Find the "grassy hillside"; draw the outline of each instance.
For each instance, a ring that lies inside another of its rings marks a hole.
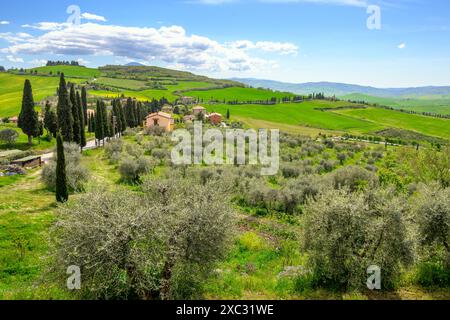
[[[370,103],[375,103],[380,105],[384,105],[399,109],[411,110],[418,112],[428,112],[442,114],[450,114],[450,97],[442,96],[438,99],[434,96],[428,97],[412,98],[406,99],[388,98],[378,97],[360,94],[352,94],[350,95],[346,95],[340,98],[342,99],[356,101],[364,101]]]
[[[112,98],[116,98],[122,95],[123,93],[126,97],[130,97],[135,98],[142,101],[149,101],[154,98],[159,100],[163,97],[171,101],[175,101],[178,97],[171,92],[167,90],[153,90],[149,89],[149,90],[138,91],[124,90],[120,90],[116,92],[112,91],[100,90],[90,90],[88,94],[97,97]]]
[[[44,77],[25,75],[15,75],[7,73],[0,73],[0,118],[6,117],[17,116],[20,110],[22,100],[23,88],[25,80],[28,79],[31,81],[35,103],[43,99],[56,93],[56,89],[59,83],[59,78],[55,77]],[[68,81],[75,82],[82,82],[82,79],[68,79]]]
[[[383,126],[379,124],[329,112],[326,112],[316,109],[324,107],[340,107],[348,105],[348,103],[340,102],[316,101],[309,101],[302,103],[295,103],[272,105],[229,105],[223,104],[211,105],[207,106],[210,111],[215,111],[225,115],[228,108],[233,118],[237,118],[245,122],[248,121],[261,120],[277,124],[301,126],[327,130],[346,131],[357,133],[366,133],[383,129]]]
[[[333,113],[349,116],[362,120],[369,121],[376,123],[382,124],[387,127],[394,127],[414,131],[428,135],[446,139],[450,139],[450,119],[439,119],[418,115],[414,115],[378,108],[369,108],[367,109],[349,109],[333,111]]]
[[[268,122],[273,127],[279,126],[280,129],[287,125],[335,131],[336,133],[345,132],[357,134],[371,134],[391,127],[414,131],[422,134],[446,139],[450,139],[450,120],[427,117],[407,114],[395,111],[375,108],[361,109],[338,109],[331,111],[321,111],[320,108],[335,108],[349,106],[349,103],[341,101],[342,102],[319,101],[315,100],[297,104],[280,104],[272,106],[252,105],[236,105],[216,104],[207,106],[209,110],[225,114],[229,108],[232,116],[252,126],[258,126],[258,122],[267,126]],[[305,130],[306,135],[311,130]],[[299,127],[299,133],[303,133]],[[291,127],[288,131],[293,131]]]
[[[212,100],[227,101],[232,101],[236,100],[241,101],[248,101],[265,100],[270,99],[273,97],[280,99],[284,97],[291,97],[295,95],[291,93],[281,92],[277,92],[269,90],[252,88],[232,87],[230,88],[213,90],[197,91],[191,91],[185,92],[185,95],[195,97],[197,97],[206,101]]]
[[[32,70],[37,70],[39,75],[48,75],[52,72],[52,75],[57,76],[58,72],[64,73],[66,77],[75,77],[92,78],[101,76],[99,70],[90,68],[75,66],[67,66],[61,65],[63,66],[48,66],[35,68]]]

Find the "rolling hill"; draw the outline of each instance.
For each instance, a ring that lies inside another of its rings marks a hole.
[[[231,80],[241,82],[253,87],[269,88],[275,90],[292,92],[296,94],[306,94],[322,92],[329,96],[333,95],[340,96],[357,93],[362,94],[381,97],[410,98],[416,98],[426,96],[446,96],[450,95],[450,86],[444,86],[440,87],[436,86],[432,86],[412,88],[379,88],[350,84],[327,82],[292,83],[288,83],[269,80],[264,80],[248,78],[234,78]]]
[[[375,103],[401,109],[405,109],[418,112],[428,112],[440,114],[450,114],[450,86],[436,87],[438,86],[432,86],[412,88],[379,88],[341,83],[323,82],[302,83],[298,84],[248,78],[242,79],[234,77],[233,81],[239,81],[255,88],[268,88],[273,90],[286,91],[304,95],[315,93],[323,93],[327,96],[335,96],[341,99],[356,101],[364,101],[368,103]]]
[[[397,98],[386,98],[360,94],[344,95],[341,101],[315,100],[298,103],[279,103],[281,99],[295,96],[290,90],[276,91],[268,89],[248,87],[236,81],[213,79],[186,72],[156,67],[136,66],[107,66],[96,69],[72,66],[64,66],[42,67],[33,69],[33,74],[22,75],[4,72],[0,74],[0,117],[19,115],[24,79],[30,79],[33,87],[33,91],[36,102],[55,94],[59,81],[58,72],[65,72],[68,81],[89,85],[88,95],[91,99],[114,98],[121,96],[131,97],[144,101],[165,98],[172,102],[183,96],[189,96],[200,99],[210,111],[215,111],[224,114],[230,109],[233,120],[240,121],[251,127],[278,128],[285,131],[314,136],[320,133],[335,135],[347,133],[363,135],[403,135],[421,140],[426,138],[450,140],[450,120],[428,117],[368,106],[363,103],[353,103],[344,100],[365,101],[407,108],[404,104],[399,103]],[[430,95],[421,97],[420,101],[426,101],[441,113],[445,113],[448,107],[445,99],[432,99],[434,93],[442,93],[444,98],[445,88],[434,89],[430,87],[419,92]],[[428,107],[416,99],[408,99],[411,110],[428,111]],[[335,84],[335,88],[339,87],[342,92],[359,88],[361,86],[341,85]],[[316,92],[331,86],[315,87],[310,85],[302,88]],[[278,103],[271,105],[254,104],[276,98]],[[252,83],[257,86],[264,83]]]

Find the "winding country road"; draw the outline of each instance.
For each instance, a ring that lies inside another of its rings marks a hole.
[[[96,143],[95,145],[95,140],[90,140],[89,142],[88,140],[86,147],[83,148],[83,150],[88,150],[97,148]],[[50,153],[42,154],[41,157],[43,162],[47,163],[48,161],[52,159],[54,153],[52,152]]]

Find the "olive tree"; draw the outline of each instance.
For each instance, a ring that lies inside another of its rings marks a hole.
[[[89,172],[86,167],[81,164],[81,157],[79,144],[71,143],[64,143],[64,151],[66,167],[67,185],[69,190],[73,192],[82,191],[86,182],[89,180]],[[56,186],[57,153],[55,152],[52,159],[43,167],[42,174],[42,180],[48,189],[54,190]]]
[[[416,217],[418,222],[421,244],[432,247],[435,254],[441,247],[446,253],[446,257],[444,257],[444,262],[450,269],[450,188],[441,188],[439,184],[435,183],[428,186],[422,184],[419,188],[419,195],[416,200]]]
[[[68,266],[75,265],[81,268],[83,284],[80,293],[83,298],[108,299],[182,299],[200,297],[203,282],[213,269],[214,263],[225,256],[232,235],[234,216],[222,188],[219,183],[202,185],[178,178],[159,181],[149,180],[144,182],[141,193],[134,193],[127,191],[98,191],[79,198],[74,203],[61,206],[59,210],[59,218],[53,232],[55,246],[53,252],[55,269],[62,277]]]
[[[7,129],[0,131],[0,141],[4,142],[5,144],[10,145],[14,144],[17,140],[19,136],[19,133],[16,131],[12,129]]]
[[[318,285],[338,289],[358,289],[365,288],[367,277],[366,271],[369,266],[375,265],[381,267],[383,288],[392,287],[402,267],[410,264],[413,259],[414,247],[408,232],[407,213],[405,202],[402,198],[394,196],[391,191],[378,191],[367,193],[351,193],[346,190],[328,190],[319,196],[316,201],[310,201],[305,208],[305,229],[303,245],[309,256],[308,262]]]

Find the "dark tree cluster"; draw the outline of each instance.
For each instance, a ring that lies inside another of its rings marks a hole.
[[[69,90],[64,77],[64,73],[60,75],[60,84],[58,90],[58,102],[57,109],[58,129],[62,136],[64,142],[75,142],[82,148],[86,146],[87,140],[86,142],[85,127],[86,125],[85,114],[87,114],[87,103],[85,90],[80,94],[76,89],[74,84],[70,84],[70,89]]]
[[[46,65],[47,66],[80,66],[78,61],[48,61]]]

